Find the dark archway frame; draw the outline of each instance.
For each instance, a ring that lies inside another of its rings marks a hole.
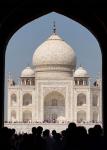
[[[84,26],[95,36],[99,43],[101,49],[102,55],[102,65],[103,69],[102,74],[103,79],[102,77],[103,96],[102,94],[103,100],[103,119],[104,135],[107,135],[107,124],[106,109],[107,103],[106,98],[107,100],[106,89],[107,82],[106,77],[107,77],[106,64],[106,57],[107,43],[106,45],[107,37],[107,28],[104,23],[102,17],[96,13],[94,11],[87,8],[88,9],[83,9],[83,6],[81,9],[77,7],[72,6],[66,3],[66,5],[61,5],[58,3],[51,3],[51,5],[50,5],[47,3],[45,3],[41,5],[41,3],[37,3],[34,8],[33,6],[33,2],[30,6],[29,3],[26,3],[26,5],[23,3],[19,4],[19,2],[17,6],[12,8],[7,15],[4,16],[0,23],[0,34],[1,38],[0,43],[0,87],[0,127],[2,127],[4,122],[4,80],[5,74],[4,76],[5,70],[5,55],[6,47],[10,39],[15,32],[24,25],[29,22],[39,17],[54,11],[57,13],[61,14],[70,18],[78,22]]]

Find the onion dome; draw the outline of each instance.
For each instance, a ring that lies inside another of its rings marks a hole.
[[[34,77],[34,71],[31,67],[27,67],[22,71],[21,76],[22,77]]]
[[[74,73],[74,77],[89,77],[88,73],[87,72],[84,68],[80,66],[77,70],[76,68],[76,71]]]
[[[53,34],[37,48],[34,53],[33,56],[32,62],[34,67],[35,67],[37,71],[46,71],[51,69],[52,71],[52,68],[56,70],[69,71],[73,71],[71,70],[75,69],[76,65],[76,56],[74,51],[60,36],[56,34],[56,29],[54,28]]]

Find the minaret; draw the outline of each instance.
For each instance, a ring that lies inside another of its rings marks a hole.
[[[10,71],[8,74],[8,86],[11,86],[12,82],[12,77]]]
[[[12,76],[10,72],[9,71],[8,80],[8,86],[12,86],[16,84],[15,83],[13,79],[12,80]]]

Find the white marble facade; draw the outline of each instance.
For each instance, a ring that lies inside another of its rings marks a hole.
[[[8,122],[22,122],[26,123],[42,122],[55,123],[53,122],[61,123],[70,121],[78,123],[87,122],[93,123],[98,122],[102,122],[102,98],[101,79],[97,79],[92,85],[90,81],[90,77],[87,72],[83,67],[76,68],[76,57],[75,52],[63,39],[59,37],[59,36],[54,29],[53,34],[44,42],[36,49],[33,56],[32,67],[27,67],[22,71],[19,82],[16,85],[10,75],[8,81]]]

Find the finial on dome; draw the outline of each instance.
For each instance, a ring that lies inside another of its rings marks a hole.
[[[56,34],[56,25],[54,20],[53,25],[53,33]]]
[[[30,67],[29,63],[27,63],[26,67]]]

